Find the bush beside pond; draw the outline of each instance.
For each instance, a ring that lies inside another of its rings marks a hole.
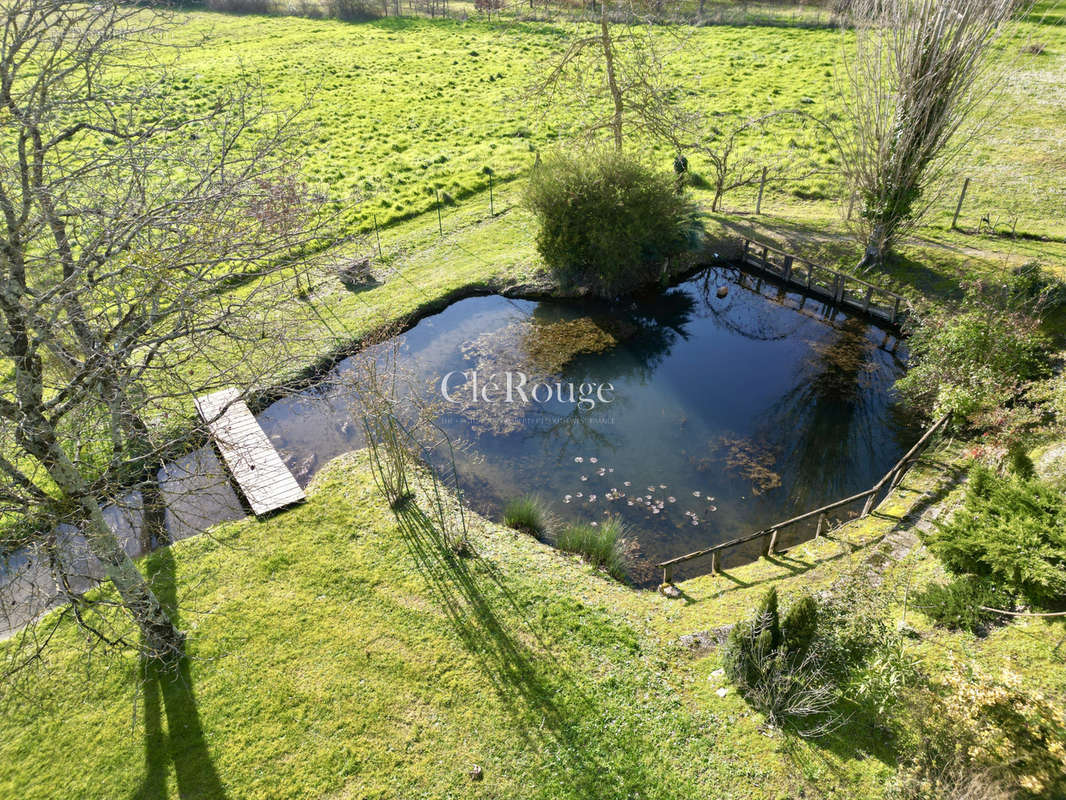
[[[605,150],[595,150],[573,154],[557,153],[549,156],[532,173],[524,200],[538,220],[537,248],[554,275],[567,286],[580,286],[608,297],[650,283],[660,277],[666,260],[686,250],[692,218],[691,207],[671,174],[654,169],[633,155]]]

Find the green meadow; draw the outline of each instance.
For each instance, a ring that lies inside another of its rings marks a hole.
[[[560,142],[574,121],[568,113],[533,114],[526,92],[531,82],[572,38],[588,31],[572,23],[493,22],[391,18],[365,23],[196,13],[185,15],[174,39],[181,44],[208,35],[207,44],[182,52],[174,99],[192,112],[207,107],[241,73],[256,75],[268,105],[293,109],[309,101],[304,155],[306,178],[327,193],[337,210],[356,227],[385,224],[434,209],[438,190],[457,202],[488,188],[487,167],[501,181],[525,175],[538,152]],[[998,57],[1012,61],[1016,74],[1001,90],[987,134],[965,149],[957,174],[973,178],[963,220],[975,229],[983,215],[1001,229],[1061,239],[1066,233],[1064,187],[1056,178],[1066,166],[1066,89],[1061,78],[1066,57],[1066,26],[1035,21],[1022,26],[1018,38],[1002,44]],[[735,122],[781,110],[798,109],[832,120],[846,34],[828,27],[736,26],[721,25],[660,33],[666,80],[683,88],[683,100],[722,132]],[[831,171],[836,158],[832,141],[816,124],[773,125],[768,140],[750,134],[747,146]],[[767,209],[803,209],[810,205],[837,208],[840,191],[837,178],[829,172],[768,188]],[[727,197],[726,209],[750,211],[754,203],[750,191]],[[674,154],[640,141],[632,144],[668,166]],[[934,224],[950,222],[955,192],[938,204]],[[1023,46],[1036,41],[1045,46],[1039,55],[1022,53]],[[699,174],[707,170],[694,155],[691,168]]]
[[[853,702],[841,729],[813,742],[769,728],[722,676],[718,650],[702,645],[747,613],[771,584],[786,598],[877,568],[893,624],[903,619],[916,634],[905,642],[908,657],[938,677],[976,671],[1022,681],[1062,711],[1066,682],[1062,622],[1021,618],[982,637],[937,628],[907,603],[913,587],[944,576],[936,560],[919,545],[898,564],[882,555],[930,509],[957,496],[967,445],[950,440],[931,453],[873,515],[776,557],[680,583],[680,601],[623,586],[582,560],[472,514],[472,553],[461,558],[437,540],[402,529],[378,493],[365,452],[342,457],[316,475],[306,503],[262,521],[247,519],[156,551],[139,563],[189,636],[188,656],[173,673],[159,673],[128,650],[101,646],[65,617],[39,659],[0,692],[0,798],[125,800],[503,798],[650,798],[885,798],[907,747],[877,725],[877,709]],[[568,144],[572,113],[535,114],[524,94],[532,78],[584,28],[575,23],[393,18],[363,23],[181,11],[171,40],[182,46],[169,93],[190,116],[211,106],[240,75],[254,75],[269,106],[301,109],[303,176],[327,196],[347,231],[370,235],[331,251],[336,260],[372,253],[380,285],[354,293],[331,273],[316,275],[307,299],[276,295],[270,318],[299,344],[286,373],[264,378],[280,385],[373,333],[427,313],[464,294],[533,285],[545,272],[534,244],[534,218],[521,205],[522,182],[539,152]],[[883,282],[909,295],[946,301],[962,283],[1034,259],[1066,275],[1066,20],[1060,6],[1043,5],[996,54],[1016,64],[984,136],[967,146],[931,219],[904,242]],[[845,33],[813,24],[810,9],[767,6],[763,24],[713,25],[661,32],[669,77],[684,87],[685,99],[722,131],[738,120],[792,108],[832,120]],[[767,159],[784,156],[822,169],[815,176],[769,186],[758,217],[753,187],[729,194],[722,213],[710,214],[708,191],[696,189],[710,245],[744,236],[760,237],[838,267],[855,263],[858,247],[845,236],[833,145],[817,125],[799,123],[744,142]],[[948,230],[962,178],[972,181],[958,230]],[[18,637],[0,644],[0,669],[34,641]],[[662,145],[632,142],[668,169],[674,155]],[[166,423],[180,426],[191,408],[168,408]],[[243,354],[249,375],[258,373],[254,350]],[[690,168],[705,175],[708,167],[693,155]],[[105,586],[93,598],[115,600]]]

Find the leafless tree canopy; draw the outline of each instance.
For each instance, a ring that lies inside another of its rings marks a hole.
[[[1016,0],[853,0],[848,11],[855,37],[853,46],[846,47],[843,91],[849,127],[844,143],[845,165],[853,190],[861,200],[860,233],[865,245],[864,266],[878,265],[899,235],[921,220],[935,196],[938,180],[957,153],[975,134],[990,112],[985,97],[1003,71],[1003,64],[990,58],[990,48],[1003,31],[1017,5]]]
[[[172,75],[163,38],[169,19],[158,10],[106,1],[93,4],[55,0],[3,0],[0,43],[0,345],[6,369],[0,393],[0,511],[5,522],[20,521],[24,542],[48,544],[59,521],[77,524],[152,653],[180,652],[182,638],[105,519],[104,509],[135,479],[154,476],[176,435],[188,436],[168,423],[189,417],[192,396],[221,385],[252,386],[283,359],[286,339],[272,330],[271,310],[289,300],[309,262],[294,256],[322,238],[315,203],[286,155],[295,130],[292,115],[266,111],[252,80],[245,81],[198,113],[174,105],[168,90]]]
[[[591,138],[603,131],[610,133],[615,149],[622,150],[627,132],[638,132],[667,141],[686,115],[676,98],[676,88],[664,78],[662,44],[655,37],[677,36],[671,29],[655,30],[646,9],[624,0],[604,0],[599,4],[598,33],[573,39],[567,48],[533,84],[531,94],[542,107],[578,119],[577,132]]]

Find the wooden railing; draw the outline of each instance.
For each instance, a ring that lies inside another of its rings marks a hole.
[[[767,244],[744,238],[742,261],[745,265],[766,272],[779,279],[819,296],[837,305],[854,309],[897,326],[901,320],[901,312],[906,308],[906,299],[898,294],[844,272],[810,262]]]
[[[881,479],[869,489],[744,536],[659,563],[658,567],[663,570],[663,584],[672,583],[674,568],[681,564],[707,556],[711,556],[711,574],[716,574],[720,568],[720,552],[750,542],[761,540],[761,555],[765,557],[789,549],[777,547],[779,532],[799,523],[817,518],[817,524],[814,539],[830,529],[829,512],[865,499],[860,518],[867,516],[872,510],[878,496],[883,490],[890,491],[898,485],[909,468],[920,456],[934,436],[946,426],[951,416],[946,414],[934,423],[915,444]]]

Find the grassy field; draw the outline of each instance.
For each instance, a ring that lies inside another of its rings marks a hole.
[[[155,553],[143,565],[190,635],[190,656],[176,677],[155,674],[127,653],[94,651],[67,619],[41,661],[0,697],[0,796],[24,798],[361,798],[882,797],[899,755],[862,710],[837,734],[814,744],[767,730],[734,691],[719,698],[718,657],[680,646],[680,636],[734,623],[772,582],[785,594],[825,586],[864,559],[944,477],[937,469],[915,472],[876,517],[782,557],[684,583],[682,602],[628,590],[571,557],[483,520],[474,521],[475,558],[457,559],[434,542],[404,536],[378,497],[362,454],[338,460],[317,476],[307,504],[263,522],[243,521]],[[568,120],[532,118],[517,98],[531,71],[576,32],[569,24],[392,19],[363,24],[195,13],[182,16],[181,42],[210,31],[214,41],[185,53],[174,96],[189,109],[205,108],[241,69],[259,72],[269,101],[292,106],[314,91],[306,177],[326,190],[351,227],[381,224],[380,287],[353,293],[327,274],[312,287],[312,304],[280,297],[273,316],[278,326],[300,326],[304,349],[290,366],[298,373],[324,354],[463,292],[530,283],[539,273],[531,216],[517,205],[522,179],[537,151],[559,141]],[[941,203],[931,223],[905,243],[888,281],[913,295],[950,298],[961,281],[1036,259],[1066,275],[1064,168],[1066,30],[1060,15],[1053,24],[1029,24],[1025,33],[1046,44],[1043,55],[1019,55],[1019,78],[1008,86],[1011,112],[959,167],[974,180],[960,231],[946,231],[954,201]],[[830,113],[841,34],[827,29],[774,26],[711,26],[691,31],[690,48],[670,68],[700,108],[730,118],[797,106]],[[914,655],[936,672],[972,664],[989,673],[1018,675],[1052,697],[1066,696],[1062,624],[1037,620],[1004,626],[985,639],[935,630],[911,611]],[[831,178],[771,188],[759,218],[747,193],[728,197],[726,213],[706,216],[710,236],[759,235],[831,264],[853,264],[856,250],[843,234]],[[920,550],[895,570],[899,582],[935,578],[939,567]],[[828,162],[831,148],[810,127],[792,133],[793,147]],[[973,232],[986,212],[1002,227],[1016,215],[1021,239]],[[496,217],[489,217],[486,165],[497,175]],[[434,189],[450,194],[439,234]],[[378,247],[373,239],[336,253],[337,260]],[[0,657],[12,656],[18,641],[0,642]],[[474,763],[484,768],[484,781],[469,778]]]
[[[306,177],[324,189],[353,225],[383,224],[434,208],[437,189],[458,200],[487,187],[486,166],[502,180],[528,172],[537,151],[554,145],[572,119],[534,114],[522,94],[537,71],[583,29],[573,24],[468,21],[391,18],[365,23],[197,13],[184,16],[174,38],[181,43],[208,34],[208,45],[185,51],[173,90],[175,101],[192,111],[205,108],[239,73],[254,73],[262,82],[266,101],[278,107],[296,107],[311,95],[306,153]],[[1066,236],[1066,188],[1057,177],[1066,166],[1066,81],[1066,25],[1033,22],[1022,25],[1018,38],[1002,44],[999,57],[1012,61],[1016,73],[997,102],[999,122],[966,152],[957,173],[973,178],[963,218],[964,227],[976,228],[984,215],[1002,231],[1015,222],[1017,232],[1061,239]],[[684,87],[686,102],[724,130],[733,121],[784,109],[801,109],[823,117],[833,112],[844,35],[830,28],[719,25],[685,30],[680,41],[664,36],[666,79]],[[789,152],[827,168],[834,154],[830,141],[814,126],[775,126],[771,140],[749,143],[770,153]],[[804,212],[808,206],[835,205],[840,193],[834,177],[822,176],[771,188],[767,206]],[[951,220],[956,188],[938,204],[933,222],[940,227]],[[753,199],[742,193],[727,200],[727,207],[749,209]],[[1020,53],[1023,42],[1043,43],[1039,56]],[[658,149],[657,156],[667,168],[673,154]],[[706,169],[695,156],[691,167],[698,173]],[[1058,6],[1038,6],[1041,15]]]
[[[90,651],[69,619],[62,624],[43,660],[0,700],[0,795],[28,800],[51,798],[583,798],[880,798],[899,756],[862,707],[837,734],[812,742],[768,731],[732,689],[720,698],[717,655],[687,648],[679,637],[737,621],[772,581],[783,594],[821,588],[863,563],[913,504],[949,490],[937,469],[916,470],[876,516],[776,558],[681,584],[682,602],[626,589],[568,555],[479,518],[470,525],[475,556],[459,559],[434,539],[403,534],[375,489],[363,454],[335,461],[315,479],[308,503],[264,522],[244,521],[157,552],[144,563],[162,597],[178,607],[182,625],[190,632],[189,657],[176,677],[148,672],[129,652]],[[912,645],[917,659],[1021,676],[1052,697],[1066,693],[1060,625],[1033,620],[1002,628],[986,639],[931,630],[913,610],[906,619],[923,633]],[[895,568],[914,582],[934,574],[936,565],[920,554]],[[473,783],[468,774],[475,764],[484,770],[484,781]],[[11,655],[16,642],[0,643],[0,655]]]

